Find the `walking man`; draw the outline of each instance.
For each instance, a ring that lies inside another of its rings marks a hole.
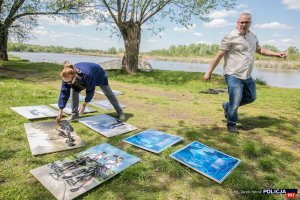
[[[238,132],[236,125],[238,118],[238,107],[253,102],[256,98],[256,88],[255,81],[252,79],[251,74],[254,64],[255,52],[265,56],[271,56],[285,59],[288,54],[281,52],[274,52],[260,46],[257,36],[249,29],[251,25],[251,15],[248,13],[242,13],[239,17],[236,25],[236,29],[232,31],[223,38],[219,51],[213,60],[204,76],[204,81],[209,81],[214,70],[224,56],[224,64],[223,68],[224,72],[225,80],[228,86],[229,102],[223,103],[222,106],[224,110],[224,114],[227,121],[227,128],[229,132]]]

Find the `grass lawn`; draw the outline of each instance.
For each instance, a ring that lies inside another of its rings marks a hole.
[[[221,103],[227,100],[227,93],[222,93],[217,95],[200,93],[210,88],[221,89],[227,88],[222,77],[215,75],[210,83],[202,81],[203,73],[159,71],[134,75],[125,75],[118,71],[109,71],[109,78],[112,89],[123,91],[124,95],[118,96],[119,102],[127,106],[125,110],[128,123],[138,127],[136,131],[111,138],[106,138],[77,122],[72,123],[78,135],[86,142],[87,146],[83,148],[32,157],[23,124],[29,121],[11,110],[11,106],[47,105],[57,102],[61,80],[58,75],[63,66],[47,63],[32,63],[20,60],[14,60],[0,63],[0,159],[0,199],[55,199],[30,173],[30,170],[84,150],[90,147],[106,142],[140,158],[141,162],[135,164],[111,179],[79,197],[79,199],[208,199],[218,200],[231,199],[285,199],[285,195],[240,194],[236,190],[260,190],[268,188],[300,188],[300,89],[291,89],[275,88],[257,84],[257,101],[239,109],[239,134],[232,134],[227,132]],[[197,141],[240,159],[241,163],[227,178],[221,185],[170,158],[170,154],[193,141]],[[165,150],[158,155],[140,149],[123,142],[121,140],[140,131],[151,128],[184,137],[184,141]],[[115,112],[102,110],[92,106],[97,110],[97,114],[106,113],[115,117]],[[95,94],[95,99],[105,99],[105,97]],[[38,121],[50,121],[54,119],[47,119]]]

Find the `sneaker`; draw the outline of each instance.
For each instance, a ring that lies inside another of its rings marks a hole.
[[[65,120],[70,121],[76,121],[79,117],[79,115],[72,115],[70,116]]]
[[[222,107],[224,111],[224,116],[226,120],[227,118],[227,112],[228,112],[225,106],[225,102],[224,104],[223,102]]]
[[[227,128],[228,132],[235,133],[239,133],[239,132],[235,125],[228,125]]]
[[[119,114],[118,117],[119,120],[124,121],[125,120],[125,116],[123,112]]]

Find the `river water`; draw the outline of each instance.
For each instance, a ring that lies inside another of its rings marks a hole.
[[[268,85],[277,87],[292,88],[300,88],[300,70],[281,69],[259,68],[254,68],[252,75],[255,79],[258,77],[267,82]],[[71,63],[84,62],[82,61],[100,63],[102,62],[116,59],[117,58],[109,57],[90,56],[84,55],[61,54],[51,53],[40,53],[18,52],[9,52],[10,56],[11,55],[17,56],[23,59],[27,59],[33,62],[51,62],[62,63],[66,60],[69,60]],[[148,60],[148,61],[154,69],[167,70],[177,71],[200,72],[207,72],[208,64],[185,63],[183,62],[162,61],[152,60]],[[217,66],[214,73],[218,74],[222,74],[222,66]]]

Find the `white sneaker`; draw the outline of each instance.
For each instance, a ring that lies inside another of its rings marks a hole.
[[[119,114],[118,117],[119,120],[124,121],[126,119],[124,113],[123,112]]]

